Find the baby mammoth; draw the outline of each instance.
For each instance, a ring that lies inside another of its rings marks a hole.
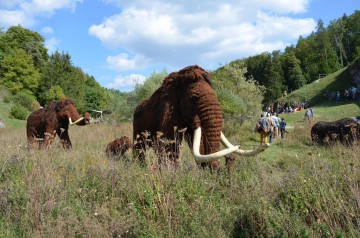
[[[131,148],[133,144],[130,138],[126,136],[122,136],[122,137],[116,139],[108,144],[106,148],[106,155],[109,157],[107,158],[119,157],[123,157],[127,150]]]

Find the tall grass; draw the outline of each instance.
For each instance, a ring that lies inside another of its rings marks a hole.
[[[224,165],[219,173],[208,170],[198,169],[188,148],[184,143],[181,153],[181,162],[177,169],[164,165],[159,169],[152,151],[148,152],[146,166],[142,167],[129,153],[128,160],[109,160],[105,154],[105,146],[115,138],[124,135],[131,136],[131,125],[112,126],[107,124],[98,124],[84,127],[70,127],[70,134],[73,144],[73,149],[69,151],[63,150],[57,138],[48,151],[27,152],[25,128],[17,130],[0,129],[0,237],[360,237],[360,177],[359,146],[347,147],[336,144],[332,146],[320,147],[313,145],[310,140],[310,126],[296,127],[287,133],[285,139],[277,139],[269,149],[254,157],[246,158],[238,157],[233,167],[227,168]],[[256,133],[253,142],[258,143]]]

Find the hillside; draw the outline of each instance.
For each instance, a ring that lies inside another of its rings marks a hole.
[[[0,121],[5,127],[14,128],[18,128],[25,127],[26,121],[24,120],[19,120],[14,118],[10,118],[9,115],[10,115],[10,111],[12,104],[10,103],[5,103],[1,97],[0,98],[0,109],[1,107],[0,114]]]
[[[328,75],[302,87],[301,88],[290,93],[286,96],[279,99],[279,103],[294,102],[292,101],[300,102],[303,100],[307,100],[312,106],[320,104],[328,104],[328,98],[324,96],[326,93],[339,91],[339,92],[343,93],[345,89],[348,89],[353,86],[357,86],[359,89],[360,83],[360,58],[358,58],[348,66],[341,69],[333,73]]]

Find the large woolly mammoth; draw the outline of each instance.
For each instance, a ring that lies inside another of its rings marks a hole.
[[[57,134],[63,144],[63,147],[68,149],[73,148],[69,137],[68,131],[69,125],[74,125],[74,124],[82,126],[86,125],[90,123],[90,115],[88,112],[84,113],[84,117],[80,117],[75,105],[71,99],[66,98],[61,100],[51,102],[45,107],[31,113],[27,119],[27,137],[29,150],[30,149],[34,148],[37,143],[42,147],[48,148]]]
[[[356,142],[360,139],[360,125],[354,119],[350,118],[345,118],[332,122],[320,121],[313,125],[311,132],[311,137],[314,142],[321,144],[329,142],[334,142],[338,141],[345,144],[352,144]]]
[[[164,157],[169,158],[178,163],[180,147],[183,137],[189,145],[198,164],[207,165],[209,162],[212,167],[219,167],[219,158],[234,152],[241,155],[254,155],[266,149],[268,144],[263,145],[254,150],[242,150],[237,146],[232,145],[226,138],[222,132],[223,124],[223,117],[221,108],[216,95],[210,84],[210,74],[200,67],[196,65],[187,67],[179,71],[169,74],[164,80],[161,86],[149,99],[144,101],[135,109],[133,121],[133,126],[134,148],[142,162],[145,157],[145,151],[148,146],[153,147],[156,153],[160,158]],[[227,148],[220,151],[220,141]]]

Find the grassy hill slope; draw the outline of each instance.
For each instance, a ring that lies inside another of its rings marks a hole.
[[[0,99],[0,109],[1,107],[0,114],[0,121],[4,123],[6,127],[13,128],[20,128],[25,127],[26,123],[26,121],[24,120],[20,120],[13,118],[11,118],[9,117],[11,108],[12,107],[12,103],[5,103],[1,97]]]
[[[323,104],[327,104],[327,98],[323,97],[324,93],[329,92],[340,91],[341,93],[352,86],[356,86],[355,81],[356,74],[360,72],[360,59],[358,59],[349,66],[339,70],[323,78],[320,78],[309,84],[304,86],[297,90],[292,92],[286,96],[279,99],[279,102],[283,102],[282,103],[295,101],[300,102],[304,99],[308,101],[313,105]]]

